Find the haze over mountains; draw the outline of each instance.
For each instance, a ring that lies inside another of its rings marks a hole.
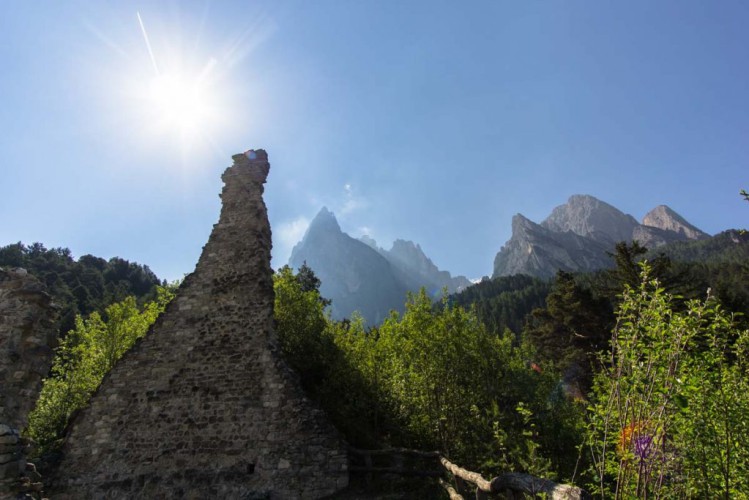
[[[376,324],[384,319],[392,309],[403,311],[406,293],[425,287],[429,294],[436,297],[444,287],[452,294],[472,284],[463,276],[453,277],[448,271],[440,270],[425,254],[418,243],[397,239],[388,251],[380,247],[371,237],[353,238],[342,231],[333,213],[323,207],[312,221],[303,238],[293,250],[288,264],[297,269],[306,263],[320,279],[322,296],[332,300],[332,314],[335,319],[347,318],[357,310],[369,324]],[[610,267],[613,261],[609,255],[619,241],[637,241],[649,248],[656,248],[672,242],[704,239],[710,237],[665,205],[658,206],[646,214],[641,223],[612,206],[589,195],[573,195],[566,203],[555,208],[545,220],[538,224],[517,213],[512,220],[512,236],[499,251],[494,262],[493,277],[522,274],[543,278],[553,277],[559,269],[572,272],[585,272]]]
[[[437,295],[443,287],[447,287],[449,293],[453,293],[470,284],[469,280],[463,276],[453,277],[446,271],[440,271],[424,253],[418,244],[403,240],[396,240],[390,250],[381,249],[373,239],[365,237],[361,240],[353,238],[342,231],[334,215],[323,207],[310,224],[303,238],[293,249],[288,265],[298,269],[305,263],[312,268],[321,282],[321,294],[332,301],[332,315],[336,320],[348,317],[357,310],[369,324],[375,324],[383,320],[392,309],[403,311],[407,291],[418,291],[423,285],[431,295]]]

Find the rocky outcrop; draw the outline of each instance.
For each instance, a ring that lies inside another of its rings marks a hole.
[[[451,294],[471,284],[464,276],[452,277],[449,272],[440,270],[424,253],[419,245],[405,240],[396,240],[390,250],[383,250],[370,236],[364,236],[357,240],[344,233],[332,213],[324,207],[312,221],[302,240],[294,247],[289,264],[297,269],[306,263],[321,281],[320,293],[332,301],[332,315],[334,319],[348,318],[357,310],[370,325],[379,323],[393,310],[403,312],[407,291],[417,292],[422,286],[433,296],[438,296],[445,287]]]
[[[692,240],[705,239],[711,236],[700,230],[688,222],[681,216],[666,205],[660,205],[643,216],[642,225],[655,228],[682,236],[684,240]]]
[[[273,288],[270,264],[271,234],[262,193],[269,166],[264,150],[234,156],[234,164],[223,173],[222,211],[193,273],[186,277],[173,301],[144,338],[125,354],[105,379],[88,406],[73,421],[63,449],[63,457],[52,486],[54,499],[106,498],[240,498],[301,499],[325,497],[348,484],[346,445],[321,411],[305,398],[297,381],[280,358],[273,330]]]
[[[517,274],[526,274],[547,279],[560,270],[571,272],[586,272],[611,267],[612,261],[608,254],[614,250],[615,244],[621,241],[631,242],[635,240],[647,248],[655,248],[671,242],[700,239],[708,236],[690,224],[667,206],[660,206],[648,213],[640,224],[631,215],[625,214],[614,207],[589,195],[574,195],[564,204],[555,208],[543,222],[536,224],[519,214],[513,218],[511,238],[501,249],[495,258],[493,277]]]
[[[9,498],[40,489],[39,477],[31,467],[27,466],[24,453],[26,445],[19,432],[26,427],[28,414],[34,406],[40,392],[42,378],[48,375],[53,355],[53,348],[57,341],[56,321],[57,311],[41,283],[23,269],[0,269],[0,498]]]
[[[634,229],[638,224],[632,215],[625,214],[614,207],[589,195],[574,195],[569,198],[568,202],[555,208],[552,212],[540,225],[556,233],[570,232],[606,244],[615,244],[616,242],[630,240]]]

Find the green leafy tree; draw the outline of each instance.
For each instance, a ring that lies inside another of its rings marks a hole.
[[[466,434],[470,432],[472,419],[471,407],[480,403],[480,385],[489,382],[486,370],[495,337],[488,335],[479,321],[460,307],[447,306],[435,312],[430,298],[423,289],[418,295],[410,295],[402,318],[394,312],[379,328],[378,348],[385,351],[388,364],[385,369],[391,396],[397,404],[400,416],[414,436],[418,436],[419,446],[441,450],[449,455],[462,455],[461,445],[466,444]]]
[[[80,315],[75,318],[75,328],[62,340],[54,358],[50,377],[44,380],[42,390],[35,408],[29,415],[29,425],[25,433],[39,444],[41,452],[52,449],[61,438],[72,413],[86,406],[91,396],[99,386],[103,378],[136,340],[144,336],[150,326],[174,296],[174,286],[157,288],[157,299],[139,308],[134,297],[129,297],[106,308],[106,320],[96,311],[84,319]]]
[[[275,294],[274,315],[280,347],[287,360],[300,374],[303,382],[309,390],[319,387],[328,369],[328,360],[336,346],[326,331],[328,324],[325,312],[326,301],[319,294],[319,281],[309,269],[302,274],[295,274],[289,266],[283,266],[273,277]]]
[[[473,311],[449,303],[445,298],[441,307],[435,309],[423,289],[419,294],[410,295],[403,316],[393,312],[379,329],[375,348],[379,353],[380,384],[385,388],[389,407],[404,430],[405,445],[438,450],[465,464],[493,474],[503,470],[550,471],[552,464],[568,476],[573,471],[562,463],[574,464],[575,448],[579,441],[579,411],[575,412],[574,403],[562,396],[556,373],[551,371],[540,373],[533,369],[534,349],[528,344],[516,345],[516,336],[507,330],[501,336],[488,331]],[[562,414],[571,418],[563,423],[557,416]]]
[[[343,432],[352,445],[367,447],[377,447],[381,442],[380,437],[389,426],[389,420],[383,409],[376,386],[377,376],[376,350],[371,347],[378,335],[365,331],[362,317],[354,316],[349,321],[333,322],[324,310],[331,302],[319,295],[320,281],[305,264],[296,275],[288,265],[280,269],[273,276],[275,296],[274,314],[279,345],[287,362],[299,374],[302,385],[309,396],[320,404],[339,430]]]
[[[387,389],[383,383],[383,367],[386,361],[383,357],[383,352],[377,349],[379,334],[377,329],[366,329],[362,316],[354,314],[350,320],[336,322],[328,321],[327,333],[332,339],[336,348],[329,360],[329,378],[320,391],[323,405],[353,445],[368,448],[375,448],[387,445],[391,440],[392,436],[400,434],[400,429],[393,416],[392,407],[387,404],[389,400]]]
[[[725,313],[718,302],[709,299],[703,303],[692,303],[690,313],[698,318],[699,331],[695,333],[694,344],[683,362],[683,375],[678,385],[677,405],[679,409],[674,421],[673,443],[681,458],[682,467],[676,478],[684,484],[680,488],[687,496],[705,498],[739,498],[749,492],[749,357],[749,331],[736,331],[733,319]]]

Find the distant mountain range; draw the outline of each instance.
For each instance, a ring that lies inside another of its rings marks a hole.
[[[348,318],[355,310],[359,312],[370,325],[380,323],[392,310],[403,311],[406,293],[424,287],[434,297],[445,287],[451,294],[472,285],[464,276],[453,277],[448,271],[439,270],[415,242],[397,239],[390,250],[383,249],[369,236],[355,239],[342,231],[333,213],[323,207],[312,221],[303,238],[293,249],[289,264],[297,269],[306,263],[320,279],[322,296],[332,300],[332,314],[335,319]],[[545,220],[538,225],[519,213],[512,218],[512,236],[495,257],[493,277],[523,274],[543,279],[553,277],[559,269],[571,272],[587,272],[610,267],[613,262],[609,254],[620,241],[637,241],[651,249],[675,242],[709,239],[709,235],[695,227],[667,206],[661,205],[648,212],[640,223],[633,217],[590,195],[574,195],[564,204],[555,208]]]
[[[422,286],[433,296],[438,295],[444,286],[450,294],[470,285],[470,281],[462,276],[452,277],[449,272],[440,270],[424,253],[419,245],[406,240],[396,240],[390,250],[381,249],[373,239],[365,236],[360,240],[353,238],[342,231],[333,213],[323,208],[312,221],[303,238],[293,249],[289,265],[297,269],[305,263],[312,269],[321,281],[320,293],[332,301],[332,315],[334,319],[348,318],[355,311],[359,312],[370,325],[378,324],[393,310],[403,311],[407,291],[418,291]]]
[[[672,242],[705,239],[711,237],[697,228],[667,206],[661,205],[647,213],[640,224],[630,215],[624,213],[612,206],[589,195],[574,195],[564,204],[555,208],[549,216],[538,225],[520,214],[514,216],[512,222],[512,236],[495,257],[493,277],[523,274],[544,278],[552,277],[559,269],[572,272],[585,272],[610,267],[613,263],[607,252],[613,251],[615,244],[621,241],[631,242],[635,240],[647,248],[656,248]]]

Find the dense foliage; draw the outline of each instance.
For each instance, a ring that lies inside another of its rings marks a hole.
[[[682,299],[704,299],[708,290],[729,311],[743,314],[742,322],[743,326],[749,326],[749,233],[731,229],[709,239],[689,242],[679,242],[668,245],[659,250],[672,264],[666,273],[654,275],[666,290]],[[683,307],[684,301],[677,301],[676,307]],[[649,253],[645,256],[649,258],[653,255]]]
[[[577,282],[572,274],[560,271],[555,278],[550,292],[546,298],[546,306],[532,310],[523,333],[537,348],[539,361],[545,366],[551,365],[561,373],[570,390],[580,397],[590,388],[593,371],[599,367],[597,355],[607,349],[613,322],[613,312],[609,301],[596,295],[588,288]]]
[[[749,331],[737,329],[733,321],[716,300],[690,301],[684,310],[674,310],[673,298],[648,273],[649,269],[646,265],[643,280],[636,288],[626,287],[618,313],[618,319],[606,368],[597,375],[592,397],[589,444],[592,461],[590,487],[603,497],[736,498],[749,491],[749,373],[746,357],[749,346]]]
[[[48,249],[40,242],[28,246],[20,243],[0,247],[0,267],[20,267],[24,268],[46,285],[48,291],[60,308],[60,333],[64,334],[75,326],[76,315],[86,316],[95,311],[103,311],[109,305],[122,300],[129,296],[134,296],[140,301],[154,298],[154,287],[162,284],[156,276],[147,266],[141,265],[116,257],[107,260],[90,255],[84,255],[76,261],[68,248],[56,248]]]
[[[435,308],[425,292],[409,296],[404,314],[392,313],[379,328],[366,330],[358,317],[346,322],[333,322],[324,313],[324,304],[316,290],[304,290],[300,279],[287,267],[275,274],[277,332],[282,349],[291,365],[296,368],[308,390],[322,405],[351,443],[358,446],[402,446],[438,450],[468,466],[495,473],[504,470],[522,470],[549,475],[556,470],[568,478],[573,472],[576,447],[580,440],[580,407],[564,397],[558,379],[551,371],[540,373],[533,365],[534,351],[527,343],[516,347],[515,336],[509,332],[498,335],[488,330],[473,312],[443,300],[443,307]]]
[[[175,294],[173,287],[158,287],[156,299],[140,307],[132,295],[105,308],[105,319],[96,311],[85,318],[79,315],[75,319],[75,326],[62,341],[56,352],[50,377],[44,380],[42,389],[35,408],[30,414],[26,434],[39,444],[39,454],[54,448],[63,435],[66,426],[73,413],[86,406],[91,396],[114,365],[135,342],[144,335]]]
[[[709,239],[687,242],[676,242],[657,250],[672,263],[669,271],[663,275],[655,275],[667,290],[686,299],[703,299],[707,289],[731,311],[749,314],[749,233],[730,229]],[[645,256],[650,260],[652,251]]]
[[[408,295],[404,314],[393,312],[380,326],[368,328],[358,316],[335,322],[325,310],[331,303],[319,294],[320,281],[306,265],[296,273],[286,266],[274,274],[276,328],[280,348],[310,396],[322,406],[350,444],[359,447],[403,447],[437,450],[464,466],[489,476],[512,470],[579,483],[603,498],[655,497],[734,498],[748,490],[749,464],[749,335],[744,314],[749,313],[749,238],[740,232],[727,232],[716,239],[668,247],[655,256],[636,244],[618,244],[612,256],[614,268],[589,275],[558,274],[550,283],[521,275],[487,280],[435,305],[425,292]],[[62,342],[27,432],[47,449],[55,445],[72,413],[83,407],[113,364],[148,328],[173,295],[170,289],[159,288],[156,298],[141,306],[133,296],[112,301],[127,290],[145,291],[151,282],[147,268],[121,261],[82,257],[76,264],[66,251],[18,245],[0,249],[0,256],[32,269],[64,297],[69,283],[87,282],[74,274],[96,264],[101,271],[101,281],[88,271],[93,283],[104,283],[98,300],[72,301],[72,307],[102,307],[99,312],[76,316],[73,329]]]

